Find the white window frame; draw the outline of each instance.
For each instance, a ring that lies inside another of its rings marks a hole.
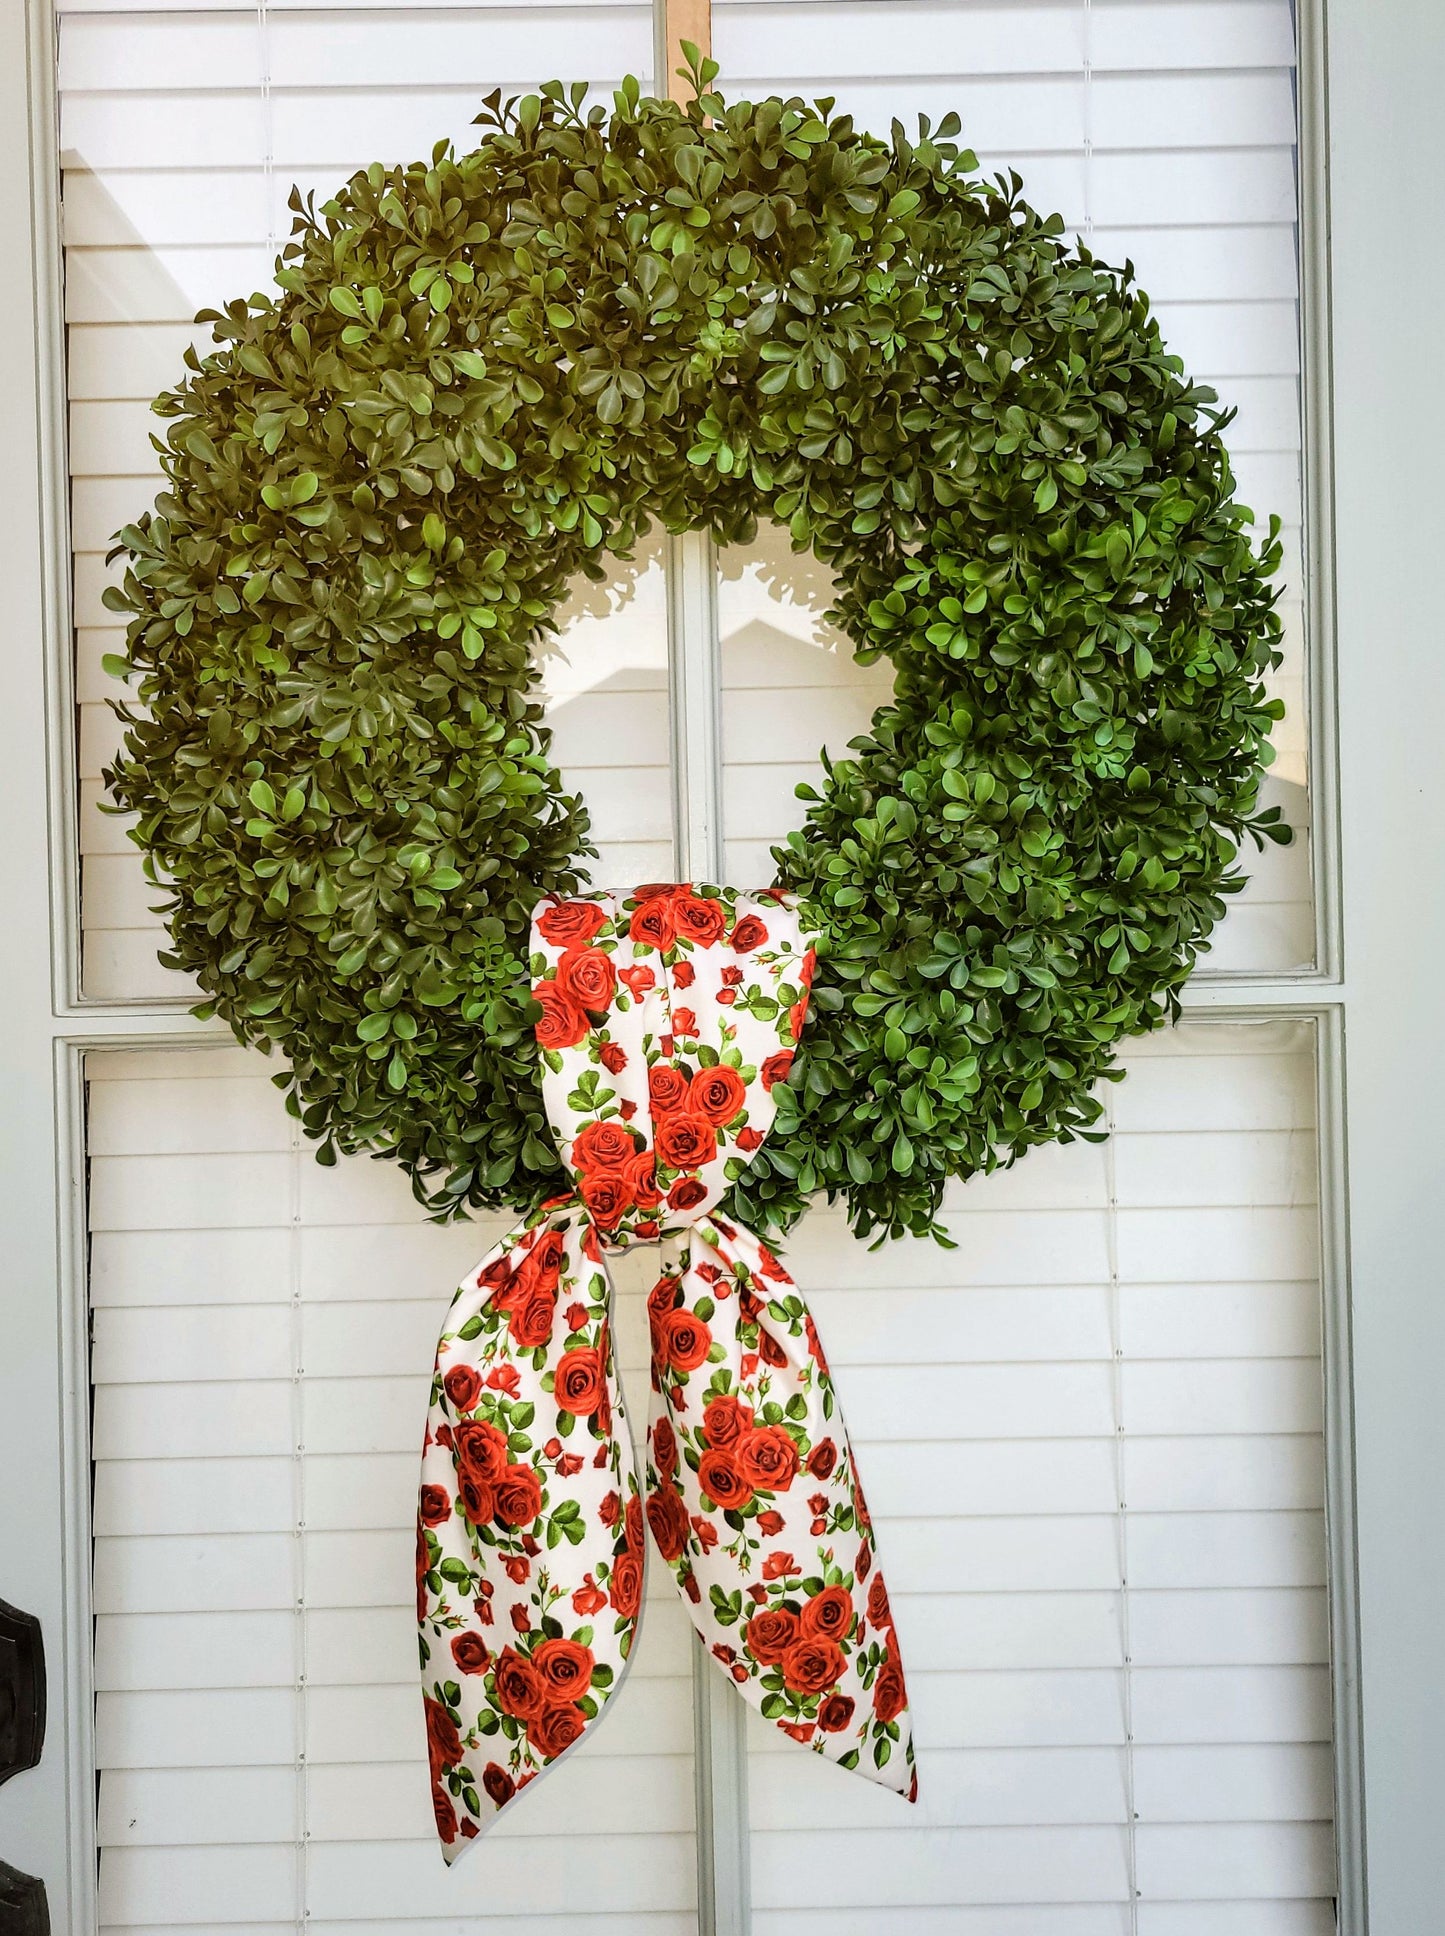
[[[1445,962],[1445,848],[1445,658],[1430,627],[1439,543],[1432,459],[1442,440],[1439,386],[1421,383],[1445,306],[1445,262],[1430,244],[1445,167],[1445,17],[1430,0],[1297,0],[1311,749],[1318,967],[1304,973],[1196,978],[1184,996],[1189,1012],[1231,1019],[1302,1016],[1317,1025],[1325,1309],[1326,1445],[1340,1929],[1347,1936],[1423,1936],[1445,1900],[1445,1677],[1438,1658],[1445,1591],[1445,1517],[1436,1504],[1445,1458],[1445,1299],[1437,1285],[1445,1044],[1435,987]],[[0,1356],[0,1594],[41,1618],[49,1657],[49,1727],[41,1766],[0,1787],[0,1859],[46,1883],[52,1929],[90,1936],[97,1929],[82,1074],[86,1051],[216,1041],[178,1002],[90,1001],[81,989],[54,11],[50,0],[0,5],[0,401],[0,482],[7,540],[0,609],[9,685],[0,731],[0,825],[6,830],[5,1082],[0,1094],[0,1158],[9,1271]],[[668,555],[677,862],[682,875],[708,876],[720,865],[719,675],[713,558],[706,539],[671,540]],[[749,1919],[742,1709],[714,1674],[698,1679],[699,1923],[706,1936],[744,1936]]]

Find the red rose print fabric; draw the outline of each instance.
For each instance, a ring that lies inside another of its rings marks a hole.
[[[589,1729],[621,1685],[637,1626],[648,1548],[666,1565],[717,1668],[788,1737],[913,1799],[916,1781],[903,1668],[869,1517],[822,1347],[801,1294],[766,1245],[713,1211],[765,1138],[805,1020],[813,960],[791,898],[684,883],[540,904],[532,920],[532,961],[545,1106],[576,1193],[542,1208],[492,1252],[458,1289],[439,1340],[422,1465],[415,1565],[422,1679],[436,1828],[448,1863]],[[652,1347],[651,1407],[639,1474],[611,1342],[608,1249],[658,1242],[661,1271],[648,1300]]]

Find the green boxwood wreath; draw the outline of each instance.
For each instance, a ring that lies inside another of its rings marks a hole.
[[[1277,663],[1276,528],[1253,550],[1208,390],[1187,381],[1127,268],[1107,268],[952,142],[958,119],[878,140],[820,100],[726,104],[704,63],[686,109],[623,85],[610,116],[561,83],[506,106],[491,96],[474,151],[358,173],[322,208],[302,201],[271,292],[205,314],[217,342],[158,403],[167,488],[119,541],[129,566],[107,603],[131,615],[126,661],[140,701],[108,781],[169,900],[170,964],[200,978],[203,1008],[290,1064],[276,1079],[325,1160],[363,1149],[400,1161],[433,1211],[532,1203],[566,1185],[541,1105],[526,967],[528,915],[539,895],[574,891],[590,847],[585,807],[563,793],[534,691],[534,650],[570,577],[629,554],[650,520],[745,544],[766,515],[838,574],[835,613],[863,659],[890,658],[896,694],[810,800],[806,824],[776,851],[779,881],[801,893],[823,936],[814,1010],[773,1135],[733,1194],[738,1215],[785,1230],[817,1190],[842,1199],[860,1232],[934,1232],[944,1180],[995,1167],[1040,1141],[1088,1132],[1120,1038],[1160,1024],[1233,890],[1240,836],[1289,837],[1257,796],[1274,718],[1260,676]]]

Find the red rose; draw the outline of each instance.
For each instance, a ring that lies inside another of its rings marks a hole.
[[[515,1792],[515,1783],[511,1775],[498,1764],[493,1762],[488,1764],[483,1773],[481,1784],[484,1790],[498,1808],[504,1806],[512,1797]]]
[[[702,1454],[698,1470],[698,1481],[720,1511],[739,1510],[753,1500],[753,1488],[742,1478],[729,1454],[723,1451],[709,1449]]]
[[[867,1614],[870,1621],[876,1626],[881,1627],[889,1624],[891,1617],[889,1597],[883,1576],[880,1574],[875,1577],[869,1590],[867,1604]]]
[[[768,938],[768,929],[759,917],[750,913],[737,922],[730,938],[730,944],[734,951],[740,953],[750,952],[764,944]]]
[[[811,988],[814,978],[816,966],[816,950],[810,946],[805,954],[799,968],[798,979],[805,988]]]
[[[855,1709],[855,1703],[852,1697],[833,1693],[820,1704],[817,1720],[818,1727],[825,1732],[839,1732],[847,1728],[852,1720]]]
[[[541,1004],[542,1014],[535,1026],[535,1033],[539,1046],[545,1050],[558,1050],[574,1046],[582,1041],[588,1033],[589,1025],[585,1012],[565,996],[554,980],[547,979],[536,984],[531,991],[533,1000]]]
[[[680,1293],[680,1279],[674,1272],[665,1272],[655,1283],[647,1296],[647,1309],[650,1322],[656,1327],[660,1325],[661,1321],[677,1304]]]
[[[523,1289],[509,1311],[508,1330],[512,1341],[521,1349],[533,1349],[547,1344],[551,1335],[556,1303],[556,1291],[541,1285],[534,1285]]]
[[[556,1289],[565,1252],[565,1240],[560,1229],[548,1228],[534,1238],[532,1245],[518,1267],[519,1278],[530,1288]]]
[[[783,1516],[775,1510],[770,1509],[759,1514],[756,1523],[758,1531],[765,1537],[774,1537],[782,1531],[784,1526]]]
[[[837,1451],[835,1443],[831,1438],[826,1438],[814,1447],[807,1461],[807,1470],[814,1477],[825,1480],[831,1476],[837,1461]]]
[[[686,1073],[669,1063],[659,1062],[649,1067],[648,1078],[650,1107],[655,1117],[680,1108],[688,1098],[690,1084]]]
[[[696,1015],[691,1008],[674,1008],[671,1019],[673,1035],[679,1037],[696,1037],[698,1033]]]
[[[808,999],[806,995],[790,1008],[789,1023],[790,1032],[795,1042],[801,1037],[808,1009]]]
[[[800,1613],[800,1633],[806,1637],[843,1641],[851,1630],[855,1617],[851,1597],[847,1589],[837,1584],[825,1587],[804,1605]]]
[[[575,1302],[567,1308],[566,1317],[569,1333],[575,1333],[585,1328],[589,1320],[589,1310],[579,1302]]]
[[[678,1453],[675,1435],[671,1422],[665,1417],[656,1420],[652,1427],[652,1457],[655,1468],[663,1478],[672,1478],[678,1470]]]
[[[457,1818],[451,1799],[439,1781],[434,1779],[431,1784],[431,1796],[437,1833],[443,1842],[449,1844],[455,1840],[457,1835]]]
[[[537,1474],[529,1465],[509,1464],[496,1487],[496,1515],[504,1524],[517,1528],[529,1525],[535,1520],[542,1507],[542,1487]]]
[[[585,1719],[577,1708],[570,1705],[550,1705],[528,1720],[526,1731],[529,1744],[544,1762],[554,1759],[577,1741],[585,1730]]]
[[[873,1705],[876,1718],[884,1724],[894,1721],[907,1705],[906,1687],[900,1664],[891,1655],[886,1657],[879,1670],[873,1689]]]
[[[457,1724],[447,1709],[431,1697],[425,1697],[424,1702],[429,1754],[434,1773],[443,1768],[459,1763],[463,1754],[463,1747]]]
[[[488,1388],[502,1390],[508,1397],[515,1397],[520,1387],[520,1377],[514,1365],[506,1364],[495,1368],[487,1375],[486,1384]]]
[[[563,1637],[545,1640],[533,1656],[533,1665],[542,1678],[547,1699],[551,1702],[575,1700],[588,1690],[595,1662],[591,1649],[580,1643]]]
[[[464,1632],[452,1636],[450,1644],[454,1661],[461,1672],[468,1674],[484,1672],[490,1663],[491,1654],[479,1634]]]
[[[674,966],[672,972],[672,981],[675,988],[685,989],[693,985],[695,978],[695,970],[690,962],[680,960]]]
[[[744,978],[742,969],[735,965],[727,965],[721,971],[721,980],[724,986],[735,988],[741,986]]]
[[[573,1593],[571,1597],[573,1608],[580,1618],[587,1619],[599,1612],[607,1603],[607,1594],[594,1582],[593,1575],[589,1572],[585,1577],[584,1585]]]
[[[846,1661],[840,1647],[832,1640],[814,1637],[802,1637],[789,1647],[780,1663],[785,1684],[803,1694],[821,1693],[835,1686],[846,1670]]]
[[[496,1512],[496,1500],[494,1488],[490,1483],[478,1479],[470,1470],[460,1473],[459,1488],[465,1518],[475,1528],[479,1529],[489,1524]]]
[[[739,1072],[731,1066],[721,1064],[694,1074],[689,1088],[688,1108],[716,1126],[726,1125],[740,1112],[746,1102],[746,1086]]]
[[[592,1171],[581,1174],[578,1180],[578,1192],[599,1231],[610,1232],[616,1229],[633,1203],[632,1193],[621,1171]]]
[[[671,1113],[661,1118],[655,1125],[655,1145],[659,1159],[667,1167],[674,1170],[696,1170],[714,1158],[717,1151],[716,1132],[711,1122],[701,1114],[689,1110]]]
[[[712,1333],[705,1322],[684,1308],[667,1313],[661,1323],[660,1330],[663,1353],[672,1369],[679,1372],[689,1372],[697,1369],[707,1360],[712,1344]]]
[[[459,1470],[482,1481],[491,1482],[499,1477],[507,1464],[508,1452],[506,1435],[490,1422],[478,1420],[462,1420],[453,1429],[453,1448]]]
[[[524,1555],[509,1555],[504,1560],[504,1566],[510,1580],[517,1584],[524,1584],[530,1576],[530,1559]],[[530,1619],[526,1608],[513,1605],[512,1614],[515,1625],[520,1614],[520,1630],[524,1632],[529,1631]]]
[[[675,939],[675,929],[670,898],[659,895],[651,898],[641,899],[631,915],[629,923],[629,936],[633,941],[663,952],[671,948]]]
[[[533,916],[538,932],[545,941],[556,947],[583,946],[605,925],[608,917],[602,905],[595,901],[573,900],[554,903]]]
[[[763,1581],[772,1581],[789,1577],[799,1571],[795,1557],[789,1552],[778,1552],[769,1556],[763,1565],[762,1575]]]
[[[419,1509],[419,1517],[425,1526],[436,1527],[450,1517],[452,1509],[451,1497],[442,1487],[432,1484],[421,1486]]]
[[[415,1565],[416,1608],[419,1623],[427,1618],[429,1610],[426,1576],[430,1569],[430,1556],[424,1528],[419,1519],[416,1530]]]
[[[753,1616],[744,1633],[745,1644],[756,1660],[765,1665],[778,1665],[789,1649],[797,1642],[797,1615],[785,1607],[762,1609]]]
[[[443,1385],[447,1398],[456,1412],[468,1412],[473,1408],[482,1390],[482,1381],[477,1371],[471,1365],[459,1364],[450,1368],[444,1376]]]
[[[712,1398],[704,1408],[702,1423],[704,1438],[711,1447],[725,1448],[734,1446],[743,1433],[752,1428],[755,1415],[752,1407],[737,1397],[724,1394]]]
[[[777,1052],[767,1057],[761,1066],[760,1074],[765,1090],[770,1092],[775,1083],[786,1082],[794,1060],[794,1052],[790,1050]]]
[[[635,1552],[641,1553],[644,1544],[643,1511],[641,1497],[635,1490],[630,1493],[625,1510],[624,1543]]]
[[[788,1362],[786,1352],[781,1344],[766,1331],[760,1329],[758,1343],[759,1353],[764,1362],[778,1368],[784,1367]]]
[[[656,977],[652,969],[644,965],[634,965],[618,970],[618,979],[625,984],[635,999],[639,1000],[656,986]]]
[[[693,1208],[707,1200],[709,1195],[708,1189],[696,1175],[688,1175],[680,1179],[670,1187],[667,1200],[669,1207],[681,1211]]]
[[[765,1139],[763,1133],[749,1125],[737,1130],[735,1140],[739,1149],[749,1152],[754,1151],[761,1147]]]
[[[616,972],[611,956],[603,950],[593,947],[567,948],[561,956],[554,971],[557,985],[563,995],[580,1009],[593,1013],[604,1012],[612,1002],[617,983]]]
[[[680,1556],[688,1541],[690,1525],[684,1501],[675,1487],[669,1485],[650,1492],[646,1505],[646,1516],[659,1551],[665,1560],[672,1562]]]
[[[640,1602],[643,1579],[643,1563],[639,1554],[631,1550],[624,1550],[614,1558],[611,1569],[609,1599],[616,1612],[623,1618],[630,1618],[636,1614]]]
[[[581,1347],[563,1353],[555,1375],[554,1397],[560,1410],[579,1415],[588,1415],[595,1412],[603,1397],[605,1389],[605,1378],[600,1352],[596,1347]]]
[[[739,1470],[747,1481],[759,1491],[780,1492],[789,1488],[799,1468],[799,1459],[796,1443],[781,1426],[754,1426],[740,1438],[734,1452]]]
[[[764,1242],[757,1245],[757,1266],[765,1278],[777,1278],[778,1284],[792,1284],[792,1280]],[[811,1329],[808,1335],[814,1351],[822,1351]],[[808,1324],[812,1325],[813,1320],[808,1315]]]
[[[714,945],[722,936],[726,923],[726,912],[721,899],[705,898],[689,893],[677,896],[672,905],[672,915],[676,932],[696,945],[706,947]]]
[[[873,1563],[871,1551],[866,1538],[860,1546],[854,1565],[854,1572],[860,1582],[867,1579]]]
[[[724,985],[715,993],[715,1000],[718,1004],[728,1006],[735,1004],[737,997],[736,988]]]
[[[622,1169],[634,1156],[637,1146],[632,1135],[614,1119],[588,1123],[574,1139],[571,1148],[571,1164],[576,1170],[615,1171]]]
[[[510,1647],[503,1650],[496,1663],[494,1685],[496,1701],[503,1711],[525,1722],[541,1711],[545,1703],[545,1688],[533,1665]]]
[[[598,1508],[598,1518],[604,1526],[611,1527],[616,1523],[621,1511],[621,1502],[619,1494],[614,1490],[605,1496]]]
[[[626,1068],[628,1061],[627,1053],[618,1043],[609,1041],[600,1045],[598,1052],[600,1061],[611,1073],[616,1074]]]
[[[662,1200],[655,1179],[655,1158],[652,1149],[645,1147],[636,1151],[621,1171],[621,1180],[630,1204],[643,1211],[656,1208]]]

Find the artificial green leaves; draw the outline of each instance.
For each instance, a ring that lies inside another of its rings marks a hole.
[[[743,1215],[786,1228],[816,1190],[843,1197],[859,1229],[929,1231],[944,1183],[1093,1124],[1118,1040],[1161,1021],[1234,888],[1240,837],[1282,835],[1257,798],[1273,718],[1260,678],[1277,661],[1276,538],[1252,548],[1212,403],[1165,351],[1145,296],[1026,205],[1016,177],[986,182],[943,127],[875,139],[821,102],[725,103],[706,66],[688,109],[621,89],[610,115],[562,86],[487,112],[478,148],[404,168],[373,164],[319,209],[300,201],[275,292],[208,315],[217,342],[157,404],[166,486],[153,511],[121,534],[135,707],[110,782],[169,901],[172,955],[243,1039],[281,1052],[290,1101],[324,1152],[370,1150],[402,1161],[433,1208],[535,1204],[563,1179],[541,1111],[525,962],[532,904],[576,888],[590,846],[585,808],[561,787],[534,689],[534,650],[570,577],[629,551],[651,520],[741,543],[771,517],[838,573],[838,618],[863,656],[895,664],[896,697],[826,779],[778,862],[824,935],[812,1016],[770,1140],[738,1187]]]

